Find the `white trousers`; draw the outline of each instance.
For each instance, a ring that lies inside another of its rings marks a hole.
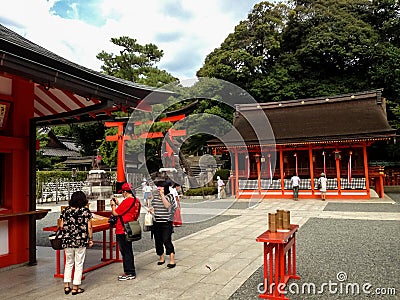
[[[66,260],[64,272],[64,283],[70,283],[72,278],[72,270],[75,265],[73,284],[74,285],[80,285],[82,277],[84,261],[85,259],[86,247],[82,247],[80,248],[68,248],[64,249],[66,257]]]

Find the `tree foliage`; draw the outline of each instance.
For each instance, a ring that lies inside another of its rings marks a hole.
[[[164,54],[156,45],[150,43],[143,45],[137,43],[137,40],[126,36],[116,38],[111,38],[111,42],[115,45],[121,48],[119,54],[109,53],[102,51],[96,57],[103,62],[102,68],[103,72],[109,75],[130,81],[154,87],[160,87],[177,80],[177,79],[164,70],[161,70],[155,65],[160,61]],[[117,160],[117,142],[108,142],[104,139],[100,146],[100,151],[104,161],[107,165],[112,167],[116,166]],[[151,165],[156,151],[150,146],[146,148],[146,157],[150,158],[148,162]],[[110,128],[105,130],[107,136],[116,134],[116,129]],[[134,151],[135,147],[134,143],[129,143],[127,151]],[[114,116],[128,116],[126,113],[118,112]]]
[[[383,96],[388,99],[388,118],[393,128],[400,128],[400,4],[397,0],[290,0],[285,3],[274,4],[266,1],[256,4],[246,19],[236,26],[234,33],[230,34],[220,46],[207,56],[203,65],[196,75],[225,79],[245,89],[259,102],[278,101],[356,92],[383,88]]]
[[[153,44],[152,43],[143,45],[138,44],[137,40],[126,36],[124,36],[117,38],[111,38],[111,42],[121,48],[119,54],[108,53],[104,51],[100,52],[96,57],[104,63],[101,68],[106,74],[134,82],[155,87],[159,87],[174,81],[178,80],[164,70],[159,69],[154,65],[158,63],[163,56],[163,51]]]
[[[384,96],[398,103],[400,89],[400,59],[399,36],[400,4],[395,0],[374,1],[362,0],[317,0],[315,1],[288,1],[288,4],[263,2],[256,4],[246,20],[242,21],[220,46],[208,55],[202,68],[198,71],[197,75],[225,79],[244,88],[260,102],[276,101],[360,91],[384,87]]]

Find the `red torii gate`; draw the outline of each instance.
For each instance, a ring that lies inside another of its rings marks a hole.
[[[112,127],[117,127],[118,131],[116,135],[110,136],[106,136],[106,141],[113,142],[118,141],[117,171],[117,175],[116,190],[118,191],[124,182],[126,182],[126,179],[124,171],[124,161],[123,148],[125,140],[131,140],[136,135],[124,135],[124,125],[128,122],[124,121],[108,121],[110,122],[105,122],[105,126],[109,128]],[[161,132],[144,132],[138,137],[143,138],[161,138],[165,135]],[[185,114],[178,115],[164,118],[158,122],[175,122],[181,120],[185,118]],[[186,136],[186,129],[182,130],[176,130],[171,128],[168,133],[172,141],[174,136]],[[166,151],[168,156],[173,156],[174,152],[167,142],[166,144]],[[135,122],[134,125],[138,125],[142,124],[142,122]]]

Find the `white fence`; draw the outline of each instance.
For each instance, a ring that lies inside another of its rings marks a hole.
[[[47,202],[54,202],[58,203],[60,201],[69,200],[72,193],[79,190],[83,190],[81,189],[89,183],[82,181],[77,181],[55,180],[57,181],[42,182],[38,183],[37,188],[37,194],[36,203],[41,204]]]

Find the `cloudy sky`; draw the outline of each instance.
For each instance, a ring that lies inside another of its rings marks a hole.
[[[111,37],[127,36],[137,39],[139,44],[154,43],[164,51],[164,56],[158,65],[159,69],[164,69],[180,79],[194,78],[196,72],[204,62],[206,55],[219,46],[227,36],[241,20],[246,19],[253,6],[262,0],[144,0],[0,0],[3,4],[0,10],[0,23],[35,43],[69,60],[94,70],[100,71],[101,61],[96,59],[96,54],[104,50],[108,52],[118,53],[119,49],[110,42]]]

